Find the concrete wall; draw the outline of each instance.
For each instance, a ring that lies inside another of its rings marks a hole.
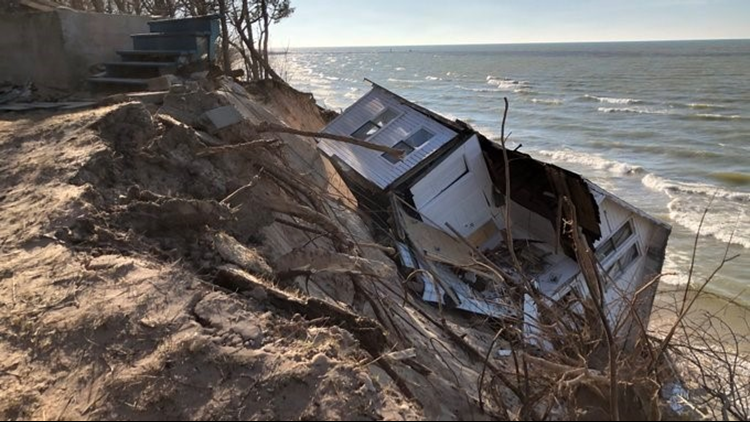
[[[21,84],[31,80],[41,85],[56,87],[67,87],[69,83],[68,69],[64,57],[64,46],[60,21],[57,14],[53,12],[47,13],[30,13],[7,15],[0,15],[0,80]]]
[[[9,81],[20,84],[32,80],[37,86],[73,90],[87,89],[86,80],[90,75],[89,68],[93,65],[107,61],[117,61],[116,49],[132,49],[130,33],[148,32],[147,23],[150,17],[138,16],[112,15],[61,10],[52,12],[0,15],[0,59],[0,81]]]

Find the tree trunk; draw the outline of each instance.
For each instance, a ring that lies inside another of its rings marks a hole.
[[[226,0],[218,0],[219,7],[221,16],[222,36],[223,64],[223,69],[226,76],[231,70],[230,54],[229,47],[229,35],[227,21],[227,15]]]
[[[92,1],[94,9],[98,13],[104,13],[104,1],[102,0],[94,0]]]
[[[262,51],[263,55],[263,59],[265,60],[266,64],[270,64],[268,56],[268,50],[269,28],[270,24],[269,20],[268,9],[268,5],[267,0],[261,0],[261,10],[263,21],[263,32],[264,36],[263,41],[263,47]]]

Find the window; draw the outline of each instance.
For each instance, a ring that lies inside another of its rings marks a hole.
[[[596,250],[597,259],[601,262],[603,262],[609,258],[617,249],[623,246],[626,242],[634,233],[632,222],[629,220],[608,239],[599,245]]]
[[[392,147],[392,148],[404,151],[404,156],[412,152],[415,149],[404,141],[399,141],[399,142]],[[386,152],[381,155],[392,164],[396,164],[400,162],[402,158],[393,155],[387,152]]]
[[[377,126],[374,122],[368,121],[362,126],[353,133],[352,132],[352,137],[363,140],[371,136],[379,130],[381,126]]]
[[[420,129],[408,137],[405,142],[409,145],[414,148],[418,148],[434,136],[432,133],[424,129]]]
[[[628,266],[636,260],[640,255],[638,248],[636,243],[633,243],[627,250],[627,251],[620,256],[607,270],[607,272],[612,278],[616,278],[623,274],[627,270]]]
[[[397,112],[389,108],[387,108],[373,119],[368,121],[355,131],[351,136],[360,140],[364,140],[375,134],[380,129],[386,125],[398,116]]]
[[[400,141],[393,146],[393,148],[404,151],[404,156],[406,156],[417,148],[421,146],[435,135],[424,129],[420,129],[410,135],[407,139]],[[402,159],[386,152],[381,155],[392,164],[398,164]]]

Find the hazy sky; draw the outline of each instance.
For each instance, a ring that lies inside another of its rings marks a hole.
[[[314,46],[362,46],[550,42],[645,40],[750,38],[750,0],[390,0],[291,0],[296,10],[295,14],[274,27],[271,41],[276,48]]]

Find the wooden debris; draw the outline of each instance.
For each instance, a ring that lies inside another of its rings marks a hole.
[[[369,275],[384,278],[391,277],[395,275],[390,266],[382,262],[370,260],[365,258],[339,253],[333,253],[320,250],[296,250],[281,257],[275,262],[275,267],[280,278],[292,277],[298,275],[322,273],[353,274]]]

